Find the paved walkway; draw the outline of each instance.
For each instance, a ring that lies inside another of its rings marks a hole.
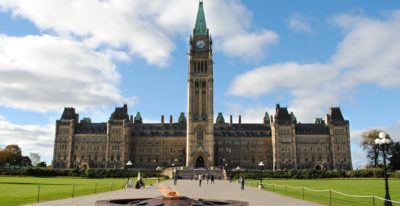
[[[320,204],[313,203],[292,198],[266,191],[259,190],[252,187],[246,187],[244,191],[240,190],[240,185],[236,183],[230,183],[226,181],[216,181],[214,185],[204,183],[207,181],[203,181],[202,187],[198,187],[198,181],[183,180],[179,180],[177,186],[173,186],[172,181],[167,181],[155,186],[149,186],[144,189],[139,190],[127,189],[117,191],[79,197],[61,200],[51,201],[31,205],[34,206],[56,206],[60,205],[83,206],[93,206],[96,200],[115,199],[120,199],[146,197],[144,198],[151,197],[161,196],[162,192],[171,191],[176,191],[179,195],[194,198],[214,199],[225,200],[236,200],[249,202],[251,206],[317,206]]]

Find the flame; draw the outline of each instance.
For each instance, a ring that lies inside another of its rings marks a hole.
[[[179,196],[179,194],[176,190],[175,188],[171,187],[167,187],[163,185],[159,185],[158,190],[159,188],[159,191],[164,195],[162,196],[171,197]]]

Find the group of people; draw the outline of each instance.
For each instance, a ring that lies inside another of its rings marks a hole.
[[[239,180],[238,180],[241,185],[241,190],[244,190],[245,181],[245,177],[243,176],[239,176]],[[230,183],[232,183],[232,182],[234,178],[235,177],[231,174],[229,175],[227,176],[229,177],[227,177]]]
[[[128,180],[125,187],[128,188],[132,188],[134,187],[135,189],[139,189],[143,187],[144,188],[145,186],[144,182],[141,177],[139,177],[135,184],[135,186],[133,186],[133,182],[128,176]]]
[[[201,174],[196,175],[198,174],[194,175],[191,179],[192,180],[194,179],[199,181],[199,187],[201,187],[202,181],[206,179],[208,185],[210,182],[210,184],[214,184],[215,183],[215,179],[214,175],[205,174],[207,175]]]

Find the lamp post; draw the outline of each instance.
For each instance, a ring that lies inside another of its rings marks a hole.
[[[76,164],[77,167],[77,170],[80,171],[80,160],[79,159],[75,162],[77,162],[77,166]]]
[[[384,171],[385,185],[385,197],[384,206],[392,206],[392,204],[389,192],[388,177],[386,163],[386,157],[389,147],[389,143],[390,145],[391,141],[388,137],[387,139],[387,135],[385,132],[381,132],[380,131],[379,136],[376,140],[375,138],[375,143],[382,152],[383,154]]]
[[[327,170],[326,166],[324,165],[326,165],[326,161],[322,161],[321,163],[323,168],[321,169],[326,170]]]
[[[132,162],[129,160],[126,164],[128,171],[129,169],[132,165]]]
[[[287,159],[284,159],[283,163],[282,161],[283,165],[283,169],[286,173],[287,169],[287,165],[288,161]]]
[[[260,163],[258,165],[260,169],[260,183],[259,188],[261,189],[263,187],[262,176],[262,171],[264,164],[261,160]]]
[[[179,166],[178,162],[179,164],[177,157],[176,159],[175,157],[174,162],[177,168]],[[176,170],[176,169],[175,168],[175,170]]]
[[[160,181],[159,172],[161,171],[161,167],[159,166],[156,167],[157,179],[157,183],[161,182]]]

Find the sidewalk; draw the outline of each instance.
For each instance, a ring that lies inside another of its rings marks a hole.
[[[252,187],[246,187],[244,191],[240,190],[240,185],[223,180],[217,181],[212,185],[203,181],[202,187],[198,187],[198,181],[184,180],[179,180],[177,186],[173,186],[172,181],[167,181],[160,184],[161,185],[149,186],[142,190],[127,189],[105,193],[61,200],[51,201],[31,205],[38,206],[68,205],[77,206],[91,206],[98,200],[130,198],[148,197],[152,198],[163,194],[160,190],[165,191],[175,190],[179,195],[194,198],[229,200],[236,200],[249,202],[251,206],[318,206],[319,204],[314,203],[288,197],[266,191],[259,190]]]

